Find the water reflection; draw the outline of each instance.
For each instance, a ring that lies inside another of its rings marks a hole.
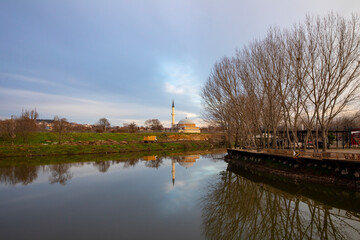
[[[210,185],[208,193],[202,198],[203,233],[207,239],[360,239],[360,218],[359,211],[355,212],[347,210],[334,208],[299,194],[291,194],[269,185],[255,182],[231,171],[227,170],[220,173],[219,181]],[[349,205],[355,205],[358,200],[353,196],[347,200]],[[301,186],[296,189],[301,192]],[[353,207],[357,210],[358,206]]]
[[[68,182],[67,181],[71,179],[73,175],[70,171],[70,169],[72,166],[72,164],[67,163],[65,164],[60,164],[52,165],[48,167],[50,171],[49,182],[51,184],[58,183],[62,185],[64,185]]]
[[[100,162],[96,162],[92,165],[95,166],[99,171],[100,172],[104,173],[107,172],[111,165],[111,162],[109,161],[98,161]]]
[[[175,159],[179,164],[181,166],[187,168],[192,167],[196,161],[200,158],[200,155],[189,155],[185,156],[182,156],[174,157],[174,161]]]
[[[41,168],[38,166],[29,166],[23,165],[25,166],[21,166],[13,167],[14,166],[0,168],[0,182],[6,185],[15,185],[20,183],[21,184],[26,185],[34,181],[38,176],[38,170]]]
[[[277,179],[270,179],[249,170],[227,165],[222,159],[223,153],[200,155],[195,152],[191,155],[171,156],[152,155],[137,157],[128,157],[102,156],[107,161],[101,161],[101,156],[95,159],[72,160],[72,158],[59,160],[53,159],[50,165],[0,167],[0,231],[4,239],[24,239],[30,235],[37,239],[51,239],[55,235],[61,238],[72,236],[75,226],[79,234],[73,239],[100,239],[106,236],[110,239],[168,239],[170,235],[180,239],[360,239],[360,204],[360,193],[332,188],[324,188],[314,185],[298,185]],[[54,218],[48,222],[48,212],[53,214]],[[12,187],[17,184],[28,185],[25,187]]]
[[[141,158],[135,158],[115,160],[107,160],[105,161],[97,160],[93,162],[78,162],[62,163],[47,165],[37,166],[25,165],[4,167],[0,167],[0,183],[7,185],[14,185],[19,184],[28,185],[37,179],[39,174],[41,171],[48,174],[48,180],[50,184],[58,183],[65,186],[67,182],[73,178],[73,174],[71,171],[71,167],[80,167],[86,164],[91,164],[101,173],[105,173],[110,169],[112,165],[117,165],[122,164],[123,169],[124,168],[134,167],[141,162],[144,162],[145,167],[158,169],[165,163],[166,159],[172,159],[172,180],[174,185],[175,177],[175,167],[176,163],[185,168],[192,167],[200,155],[170,156],[172,157],[166,156],[149,155]]]
[[[123,160],[113,161],[113,163],[124,163],[123,167],[125,168],[134,167],[143,159],[137,158],[133,159],[128,159],[128,160],[124,162]]]
[[[143,158],[146,162],[145,161],[145,166],[151,168],[156,168],[156,169],[160,167],[163,163],[163,161],[164,157],[160,157],[153,155],[149,156],[144,156]]]

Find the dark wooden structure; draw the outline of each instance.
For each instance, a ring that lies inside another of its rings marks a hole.
[[[342,130],[334,129],[329,130],[328,134],[332,134],[334,136],[334,140],[332,141],[331,148],[343,148],[341,149],[356,147],[360,147],[360,128],[347,128]],[[308,148],[313,148],[317,143],[319,146],[319,148],[322,148],[322,140],[319,140],[318,143],[310,141],[310,136],[307,143],[306,138],[309,133],[307,130],[298,130],[296,133],[298,139],[301,146],[305,146]],[[290,145],[287,139],[287,132],[283,130],[276,131],[276,143],[278,148],[290,148]],[[257,139],[258,145],[262,148],[268,148],[274,146],[267,146],[264,140],[267,135],[274,135],[273,131],[262,131],[262,133]],[[316,136],[316,131],[314,130],[310,132],[312,136]],[[292,131],[289,131],[290,136],[294,136],[293,135]],[[320,136],[321,131],[317,132]],[[328,144],[328,149],[330,146]]]

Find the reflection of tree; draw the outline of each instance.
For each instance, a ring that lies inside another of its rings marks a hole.
[[[96,162],[92,165],[95,166],[100,172],[104,173],[107,172],[107,171],[110,167],[111,166],[111,162],[109,161],[98,161],[100,162]]]
[[[158,168],[162,165],[163,161],[163,158],[159,157],[155,160],[147,161],[145,162],[145,166],[151,168]]]
[[[125,162],[124,163],[123,168],[128,168],[132,166],[133,167],[134,167],[138,164],[140,160],[139,158],[134,158],[136,159],[130,159]]]
[[[39,167],[37,166],[29,166],[23,165],[25,166],[9,167],[4,167],[0,168],[0,182],[5,184],[14,185],[18,183],[22,183],[22,184],[26,185],[32,182],[36,179],[38,175],[38,171]]]
[[[335,214],[331,209],[301,196],[291,195],[268,186],[261,185],[228,171],[221,173],[221,179],[215,184],[210,186],[208,193],[203,199],[203,231],[207,239],[334,239],[349,239],[348,235],[350,231],[360,236],[360,231],[352,227],[345,219],[345,218]]]
[[[209,153],[209,158],[215,162],[219,161],[223,161],[224,159],[225,153],[211,153],[210,155]]]
[[[51,174],[49,177],[49,181],[51,184],[56,183],[60,183],[61,185],[65,185],[67,181],[71,179],[72,177],[72,173],[68,170],[71,168],[72,164],[55,164],[57,165],[53,165],[49,166],[50,174]]]

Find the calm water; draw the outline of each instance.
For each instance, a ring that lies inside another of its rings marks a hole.
[[[125,160],[94,161],[35,166],[22,165],[15,167],[0,167],[0,239],[360,239],[360,193],[314,186],[300,186],[280,180],[266,179],[247,170],[230,166],[220,159],[224,154],[211,155],[186,155],[171,157],[163,157],[149,156]]]

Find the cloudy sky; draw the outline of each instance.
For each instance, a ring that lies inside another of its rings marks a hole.
[[[294,23],[304,20],[306,13],[323,15],[333,11],[347,17],[353,13],[360,14],[360,0],[254,0],[250,1],[236,0],[87,0],[1,0],[0,5],[0,117],[4,118],[20,114],[23,109],[37,109],[41,118],[52,119],[55,114],[68,120],[83,123],[95,123],[99,118],[107,117],[113,125],[121,125],[125,122],[134,121],[141,125],[146,119],[157,118],[169,127],[171,119],[171,101],[175,99],[176,115],[177,121],[186,116],[200,122],[202,109],[199,92],[214,63],[225,55],[232,55],[236,48],[240,48],[254,39],[263,37],[270,26],[290,27]]]

